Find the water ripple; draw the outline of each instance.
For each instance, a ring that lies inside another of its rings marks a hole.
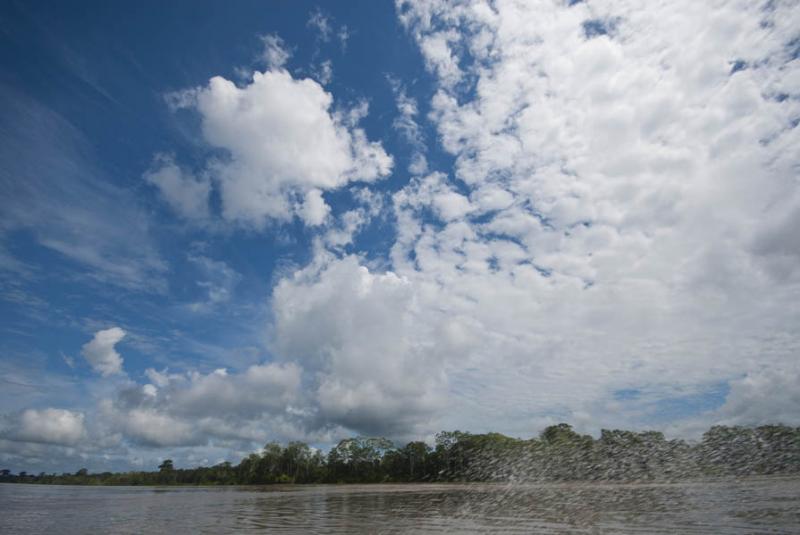
[[[754,479],[665,484],[553,484],[529,485],[467,484],[307,486],[166,488],[0,485],[0,532],[8,534],[27,533],[104,533],[127,534],[226,533],[259,532],[281,534],[309,533],[332,534],[465,533],[617,533],[622,534],[645,533],[797,533],[800,529],[800,481],[796,478],[764,478]]]

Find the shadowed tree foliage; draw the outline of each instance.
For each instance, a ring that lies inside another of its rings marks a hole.
[[[378,482],[386,479],[382,468],[382,461],[386,453],[393,448],[392,442],[384,438],[373,438],[358,437],[343,440],[329,452],[327,459],[328,479],[334,482]]]
[[[174,484],[176,481],[175,472],[172,459],[166,459],[158,466],[159,472],[158,476],[159,484]]]
[[[474,434],[458,431],[444,431],[436,435],[434,447],[418,440],[397,448],[389,439],[378,437],[356,437],[342,440],[326,454],[301,442],[269,443],[259,452],[248,455],[236,466],[227,461],[211,467],[177,469],[171,459],[164,459],[156,472],[90,473],[84,467],[74,473],[28,475],[25,471],[15,475],[8,469],[0,470],[0,482],[95,485],[211,485],[301,483],[358,483],[448,481],[608,481],[671,480],[703,477],[784,474],[800,474],[800,429],[781,425],[767,425],[755,428],[715,426],[708,430],[699,443],[690,444],[682,440],[667,440],[662,433],[653,431],[602,430],[599,439],[577,433],[566,423],[545,428],[538,437],[525,440],[496,433]]]
[[[433,459],[432,454],[432,449],[424,442],[416,441],[408,443],[405,447],[394,450],[387,451],[383,458],[383,466],[386,476],[392,481],[419,481],[431,479],[431,471]]]

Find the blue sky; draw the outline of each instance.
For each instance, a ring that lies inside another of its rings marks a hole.
[[[77,354],[85,334],[76,332],[74,322],[89,321],[137,326],[143,337],[159,338],[172,331],[180,331],[186,343],[167,335],[171,347],[131,347],[126,353],[128,370],[141,374],[160,353],[180,351],[183,359],[219,361],[214,347],[253,349],[263,328],[249,323],[261,314],[277,266],[307,263],[312,234],[293,222],[261,232],[230,230],[212,233],[183,226],[142,180],[156,153],[170,152],[192,166],[210,150],[197,139],[196,116],[170,112],[162,96],[167,92],[203,84],[213,75],[235,77],[236,68],[254,69],[261,51],[259,35],[279,31],[291,45],[292,57],[288,65],[303,73],[313,68],[314,58],[342,60],[330,88],[351,101],[367,98],[387,111],[364,118],[367,132],[391,131],[393,96],[381,65],[392,64],[398,72],[410,70],[406,58],[416,52],[394,19],[393,6],[365,3],[363,8],[327,15],[336,33],[355,25],[360,30],[347,33],[347,41],[326,44],[306,21],[317,6],[264,10],[260,2],[243,6],[209,37],[204,25],[217,18],[213,2],[205,6],[171,4],[166,11],[138,7],[130,13],[109,10],[101,3],[76,12],[67,5],[14,6],[6,16],[9,46],[3,46],[11,73],[4,82],[6,109],[3,114],[8,130],[21,128],[13,142],[25,145],[23,161],[3,160],[12,167],[9,179],[16,180],[36,171],[28,161],[50,158],[42,189],[74,171],[88,188],[114,187],[109,193],[95,191],[100,203],[119,201],[139,219],[134,243],[109,244],[108,260],[138,264],[132,276],[115,276],[42,243],[52,231],[46,219],[8,233],[4,246],[11,256],[34,267],[54,266],[59,275],[18,280],[30,294],[45,299],[50,311],[39,311],[50,328],[69,323],[37,344],[37,349],[48,354],[48,365],[64,368],[60,353]],[[199,316],[182,308],[207,298],[204,277],[220,276],[192,259],[198,257],[218,259],[237,274],[230,307]],[[28,317],[31,303],[3,308],[5,321],[24,333],[40,327]],[[380,52],[367,44],[376,40],[375,28],[362,22],[382,18],[396,36]],[[125,228],[129,222],[117,221],[116,206],[85,207],[101,223]],[[104,248],[92,235],[77,236],[66,246]],[[8,338],[6,351],[30,351],[29,337]],[[379,233],[362,239],[385,255],[386,240]],[[198,16],[195,22],[186,19],[188,10]],[[58,198],[52,202],[68,204],[72,199]],[[27,197],[19,202],[46,202]]]
[[[691,438],[711,424],[797,423],[800,269],[797,133],[800,93],[796,30],[800,10],[790,2],[725,2],[715,7],[680,2],[657,8],[609,2],[399,2],[213,3],[6,2],[0,10],[0,185],[0,385],[0,462],[30,470],[149,466],[168,455],[184,466],[239,458],[270,440],[304,440],[322,448],[352,434],[382,434],[401,441],[455,428],[533,436],[546,425],[564,420],[591,434],[604,427],[655,428]]]

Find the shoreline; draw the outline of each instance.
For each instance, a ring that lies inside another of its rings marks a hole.
[[[96,483],[49,483],[2,481],[0,485],[23,485],[31,487],[98,487],[168,489],[174,488],[185,489],[203,489],[214,488],[237,489],[290,490],[325,487],[335,488],[380,487],[385,488],[389,487],[406,488],[414,487],[445,488],[466,487],[475,488],[481,487],[502,488],[529,488],[546,487],[551,488],[592,487],[629,488],[715,485],[729,483],[750,483],[800,480],[800,472],[791,474],[758,474],[735,476],[714,476],[667,480],[590,480],[532,481],[447,481],[347,482],[248,484],[147,484],[142,485],[130,484]]]

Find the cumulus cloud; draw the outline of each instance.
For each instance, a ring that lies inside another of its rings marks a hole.
[[[171,410],[184,415],[202,416],[217,415],[222,416],[259,414],[265,412],[282,412],[298,397],[300,384],[300,368],[292,363],[281,364],[269,363],[249,367],[242,374],[232,375],[221,369],[206,375],[192,374],[187,385],[178,387],[172,393]]]
[[[442,359],[425,347],[434,325],[423,325],[416,321],[415,293],[409,281],[393,273],[372,273],[353,256],[337,259],[323,254],[310,266],[281,281],[274,290],[273,301],[275,350],[278,354],[299,363],[313,381],[314,401],[322,418],[326,421],[364,432],[379,433],[407,433],[429,418],[441,404],[444,385]]]
[[[369,141],[364,131],[354,124],[363,113],[340,113],[332,110],[333,97],[312,79],[294,79],[287,71],[278,69],[254,73],[251,82],[241,87],[222,77],[213,77],[207,86],[181,98],[181,102],[188,101],[201,115],[203,136],[208,143],[224,152],[224,157],[209,162],[206,171],[219,188],[223,219],[257,228],[263,227],[268,220],[287,221],[296,215],[311,225],[321,225],[329,209],[321,196],[322,192],[337,189],[353,181],[372,182],[388,175],[392,167],[392,160],[379,143]],[[184,173],[169,160],[147,175],[148,180],[157,184],[169,202],[181,212],[197,211],[198,206],[207,206],[205,183]]]
[[[199,434],[190,422],[179,420],[169,415],[150,409],[142,409],[136,408],[127,412],[121,420],[121,429],[133,442],[148,446],[187,446],[199,444],[208,439]]]
[[[122,373],[123,358],[115,349],[116,344],[122,340],[126,335],[125,331],[118,327],[113,327],[108,329],[97,331],[91,341],[82,346],[81,353],[93,369],[105,377],[106,376]]]
[[[723,405],[713,413],[713,420],[722,424],[755,426],[764,424],[781,422],[790,425],[800,425],[800,393],[797,387],[800,383],[800,370],[796,365],[749,371],[744,377],[731,381],[729,393]]]
[[[75,412],[63,409],[48,408],[39,410],[35,409],[27,409],[18,414],[11,416],[6,416],[0,436],[16,441],[60,445],[74,445],[84,438],[86,431],[84,425],[84,415],[79,412]]]
[[[324,222],[330,212],[330,208],[325,202],[319,189],[312,189],[307,192],[301,208],[299,210],[299,215],[306,225],[311,226],[319,226]]]
[[[108,428],[133,443],[148,446],[188,446],[205,444],[214,439],[246,441],[265,440],[270,432],[276,432],[281,425],[290,426],[289,420],[295,419],[293,405],[301,405],[301,369],[293,363],[266,363],[252,366],[239,373],[231,373],[221,368],[207,374],[195,372],[175,374],[148,369],[146,375],[151,382],[143,385],[130,384],[119,390],[115,399],[107,399],[101,403],[99,417]],[[298,426],[296,433],[302,433]]]

